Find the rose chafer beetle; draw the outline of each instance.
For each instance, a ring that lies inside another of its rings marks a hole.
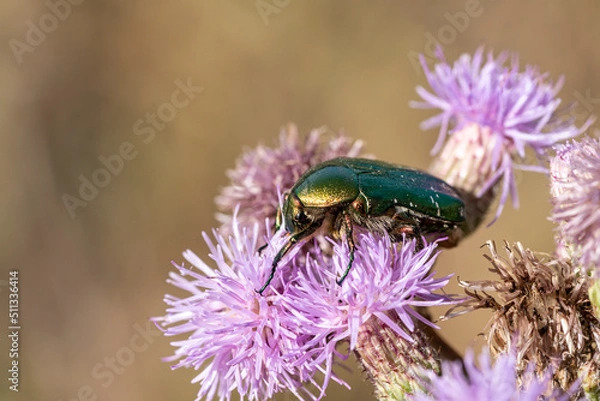
[[[285,198],[281,214],[285,229],[289,234],[288,241],[275,256],[269,278],[258,292],[262,294],[273,278],[278,263],[296,243],[311,236],[320,228],[338,240],[345,236],[350,252],[347,269],[337,283],[341,284],[348,275],[353,263],[355,247],[353,236],[353,226],[357,225],[369,231],[381,234],[387,233],[393,241],[401,241],[404,236],[415,237],[422,247],[422,235],[439,234],[438,237],[448,236],[465,221],[465,208],[463,200],[454,188],[442,180],[419,170],[368,159],[340,157],[315,165],[301,176]],[[277,229],[281,226],[278,220]]]

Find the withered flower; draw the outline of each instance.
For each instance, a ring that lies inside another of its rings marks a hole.
[[[488,325],[487,344],[494,355],[517,349],[517,368],[521,375],[532,362],[540,376],[548,367],[554,371],[554,382],[566,391],[579,379],[585,391],[597,388],[600,378],[600,322],[594,314],[588,294],[589,282],[587,275],[567,261],[563,261],[546,254],[535,253],[518,242],[512,245],[505,243],[506,257],[499,256],[494,242],[488,241],[487,246],[491,255],[484,255],[492,264],[491,271],[498,275],[498,280],[476,281],[460,283],[471,299],[450,311],[446,317],[453,317],[476,309],[487,308],[494,310]]]

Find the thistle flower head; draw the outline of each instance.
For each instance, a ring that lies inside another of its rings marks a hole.
[[[358,235],[356,258],[350,274],[341,287],[335,281],[347,268],[349,251],[345,241],[333,245],[333,254],[324,254],[316,240],[313,247],[296,248],[280,265],[274,280],[262,296],[255,291],[263,284],[270,270],[274,254],[288,239],[284,232],[275,233],[262,257],[257,252],[259,229],[255,226],[254,230],[241,229],[234,218],[233,235],[227,240],[216,231],[214,243],[206,234],[205,239],[210,249],[210,257],[217,266],[213,269],[190,251],[184,253],[185,258],[200,271],[178,265],[179,273],[171,273],[169,283],[190,293],[185,297],[166,296],[167,315],[154,319],[168,335],[184,335],[188,337],[171,343],[178,348],[169,361],[178,361],[173,367],[193,367],[201,371],[193,381],[201,383],[198,398],[229,400],[233,391],[250,400],[264,400],[283,390],[290,390],[299,398],[321,399],[331,379],[345,385],[332,371],[334,361],[348,357],[335,349],[338,344],[349,341],[351,350],[356,347],[358,333],[368,320],[376,319],[408,341],[412,340],[409,333],[416,327],[413,319],[435,326],[411,308],[423,306],[456,303],[450,296],[432,293],[442,288],[450,278],[435,279],[430,271],[437,255],[435,242],[416,252],[414,240],[405,242],[400,249],[386,236],[379,238],[368,232]],[[293,252],[309,249],[305,257],[294,257]],[[315,396],[307,389],[307,383],[321,391]],[[320,372],[324,376],[322,381],[317,381],[314,376]]]
[[[577,380],[598,382],[600,362],[600,321],[595,317],[588,295],[588,278],[569,263],[546,256],[540,257],[518,243],[512,246],[506,245],[507,259],[497,253],[495,245],[489,241],[488,245],[491,255],[485,255],[492,264],[492,271],[500,277],[497,281],[461,282],[472,299],[466,309],[491,308],[494,313],[489,323],[488,344],[495,354],[517,349],[517,367],[522,373],[531,362],[541,375],[548,366],[554,371],[554,378],[565,391]],[[486,293],[492,291],[496,293],[495,298]]]
[[[363,141],[353,140],[341,133],[333,136],[324,128],[312,130],[305,140],[301,138],[295,125],[291,124],[281,129],[279,147],[271,148],[262,145],[247,151],[237,160],[235,168],[228,171],[227,175],[231,181],[230,185],[223,188],[214,201],[221,212],[216,217],[222,223],[221,230],[225,235],[230,234],[234,209],[238,206],[237,222],[244,227],[251,227],[256,223],[262,224],[265,218],[270,218],[271,222],[275,221],[278,203],[278,194],[290,190],[300,176],[310,167],[321,162],[341,156],[356,157],[362,154]]]
[[[296,283],[289,289],[284,301],[290,305],[287,310],[293,312],[301,322],[303,329],[319,340],[332,343],[349,340],[351,350],[356,347],[359,331],[369,319],[375,319],[394,330],[397,335],[408,341],[413,341],[410,333],[415,327],[415,319],[433,327],[437,327],[412,308],[424,306],[452,304],[457,302],[447,295],[433,293],[447,285],[450,276],[435,279],[431,269],[439,253],[436,249],[437,243],[430,243],[417,252],[415,240],[405,240],[400,248],[391,243],[388,236],[378,237],[370,233],[362,233],[357,236],[357,246],[352,270],[341,286],[335,282],[347,269],[349,252],[345,241],[334,245],[334,255],[327,260],[307,258],[306,269],[301,270]]]
[[[519,373],[517,367],[516,352],[509,352],[501,354],[493,362],[487,350],[481,353],[476,364],[473,352],[469,350],[465,356],[464,365],[459,362],[448,362],[442,363],[442,375],[429,374],[429,379],[425,386],[426,392],[418,393],[408,399],[412,401],[476,401],[483,400],[506,401],[537,401],[541,399],[551,401],[569,401],[569,394],[559,390],[552,390],[551,371],[547,371],[538,377],[529,370],[525,376],[518,380]]]
[[[560,248],[564,247],[573,248],[570,257],[575,257],[581,266],[588,269],[600,268],[600,143],[599,139],[585,138],[578,142],[575,141],[556,147],[556,155],[551,161],[551,189],[553,208],[551,219],[558,224],[557,231],[557,240]]]
[[[163,329],[167,336],[188,335],[184,339],[171,342],[177,349],[174,355],[166,360],[177,361],[173,368],[191,367],[201,371],[192,381],[201,383],[198,398],[229,400],[233,392],[238,392],[242,399],[263,400],[272,397],[276,392],[290,390],[299,398],[318,399],[303,386],[305,381],[321,387],[313,377],[317,370],[324,370],[328,379],[334,377],[330,370],[319,367],[311,358],[299,353],[310,339],[304,333],[295,316],[283,310],[281,303],[282,292],[270,291],[269,296],[261,296],[256,291],[263,283],[269,270],[271,258],[259,256],[257,250],[258,226],[251,232],[240,230],[234,220],[234,235],[227,240],[215,232],[215,243],[205,234],[205,239],[211,251],[210,256],[216,265],[215,270],[190,251],[185,251],[184,256],[194,267],[176,266],[180,273],[171,273],[168,282],[190,294],[182,298],[168,295],[164,298],[168,308],[165,316],[154,319]],[[278,275],[274,283],[280,289],[285,288],[285,275]],[[286,239],[281,236],[279,244]]]
[[[519,71],[517,56],[512,56],[510,66],[505,65],[510,55],[505,52],[494,58],[490,52],[485,59],[482,46],[472,55],[463,54],[452,66],[446,62],[440,48],[438,52],[439,62],[432,71],[428,68],[423,56],[421,60],[425,74],[433,93],[419,86],[416,91],[424,101],[411,102],[411,106],[424,109],[441,109],[440,113],[422,123],[422,128],[426,130],[440,125],[440,133],[432,153],[437,153],[442,147],[446,138],[450,137],[446,145],[447,150],[433,167],[433,171],[457,187],[481,197],[501,181],[501,193],[496,218],[499,216],[509,195],[514,205],[519,206],[514,173],[515,168],[539,171],[546,171],[541,165],[516,165],[515,160],[524,160],[526,148],[532,149],[538,157],[542,156],[547,148],[560,141],[575,137],[585,130],[594,120],[588,120],[582,128],[577,128],[572,120],[557,113],[561,100],[556,96],[562,86],[562,78],[555,83],[548,81],[548,74],[542,74],[535,67],[527,66],[524,71]],[[478,177],[475,182],[464,183],[472,174]]]

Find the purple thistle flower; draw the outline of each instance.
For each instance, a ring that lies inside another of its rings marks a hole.
[[[551,219],[558,224],[557,231],[557,240],[559,249],[573,247],[573,255],[567,255],[574,258],[586,269],[598,269],[600,265],[600,145],[599,139],[585,138],[578,142],[575,141],[556,147],[556,155],[551,162],[551,189],[553,208]]]
[[[325,128],[313,129],[305,139],[301,139],[296,125],[290,124],[281,130],[279,147],[271,148],[261,145],[254,149],[246,151],[236,162],[236,167],[226,172],[232,183],[223,188],[215,200],[217,206],[222,213],[217,214],[217,220],[222,223],[221,230],[224,235],[231,233],[233,210],[238,206],[237,222],[243,227],[251,227],[256,223],[262,224],[267,217],[273,222],[276,216],[279,193],[289,190],[303,173],[315,164],[341,156],[356,157],[361,155],[363,146],[362,141],[351,139],[343,134],[331,135]]]
[[[489,352],[485,351],[480,354],[478,366],[475,362],[473,352],[469,349],[464,360],[464,365],[459,362],[442,362],[442,375],[438,376],[430,372],[428,381],[425,385],[426,393],[421,392],[409,397],[410,401],[478,401],[483,400],[506,401],[537,401],[541,399],[549,401],[565,401],[569,400],[569,395],[559,390],[552,390],[552,373],[549,369],[541,378],[529,371],[521,376],[517,370],[515,352],[500,354],[493,364]]]
[[[420,124],[423,130],[440,126],[440,134],[432,152],[439,152],[447,136],[453,140],[466,142],[461,150],[457,150],[461,145],[451,143],[450,155],[441,155],[453,159],[438,172],[453,185],[471,192],[477,197],[481,197],[501,181],[500,200],[495,219],[499,217],[509,194],[514,206],[518,208],[518,197],[513,169],[547,172],[542,165],[517,165],[514,159],[525,159],[525,149],[529,146],[541,160],[546,149],[558,142],[575,137],[588,128],[594,120],[590,118],[580,129],[575,126],[573,120],[560,115],[557,110],[561,102],[556,96],[562,86],[562,78],[555,83],[549,82],[547,73],[542,75],[535,67],[527,66],[523,72],[519,71],[518,59],[513,54],[510,67],[504,65],[510,55],[505,51],[495,58],[490,51],[485,61],[482,46],[471,56],[465,53],[451,66],[445,61],[442,51],[438,49],[439,62],[432,71],[428,68],[423,55],[420,60],[433,93],[419,86],[416,91],[424,101],[410,103],[412,107],[426,109],[441,109],[440,113]],[[480,176],[479,181],[465,187],[460,185],[470,175]],[[454,175],[452,180],[447,174]]]
[[[169,361],[178,361],[172,368],[191,367],[201,372],[191,381],[200,383],[198,398],[229,400],[233,392],[237,391],[242,399],[263,400],[270,398],[277,392],[290,390],[299,398],[319,399],[324,393],[324,385],[320,385],[313,377],[317,371],[324,371],[327,381],[332,378],[339,381],[331,372],[331,367],[322,367],[309,356],[298,351],[306,348],[311,338],[306,335],[297,318],[282,307],[282,300],[289,282],[285,279],[294,275],[278,274],[267,296],[261,296],[254,290],[264,284],[273,257],[257,255],[259,230],[256,224],[251,234],[246,229],[240,230],[234,217],[232,236],[227,240],[214,231],[215,243],[204,233],[204,238],[210,249],[210,257],[216,265],[216,270],[210,267],[191,251],[185,251],[184,256],[199,272],[183,266],[177,266],[179,273],[171,273],[168,282],[190,293],[187,297],[179,298],[168,294],[165,298],[168,308],[165,316],[154,319],[168,336],[186,334],[187,338],[171,342],[177,349]],[[307,381],[322,391],[319,397],[315,396],[304,386]],[[281,246],[286,239],[277,234],[270,243],[275,247]],[[281,263],[280,272],[285,270],[287,264]]]
[[[437,327],[412,308],[456,303],[446,294],[433,294],[448,283],[449,277],[436,279],[430,271],[438,255],[436,242],[428,244],[421,250],[415,252],[416,240],[406,240],[400,249],[386,236],[377,239],[370,232],[358,235],[356,258],[351,272],[341,287],[335,281],[346,269],[349,253],[346,241],[333,245],[333,257],[323,253],[317,241],[304,247],[297,247],[279,266],[274,280],[262,296],[257,293],[269,272],[274,253],[287,241],[287,234],[282,230],[272,238],[262,257],[257,254],[259,230],[256,224],[252,234],[239,227],[234,216],[233,235],[227,240],[214,231],[215,242],[203,235],[217,269],[212,268],[189,250],[184,253],[185,258],[200,271],[176,265],[180,273],[171,273],[169,283],[190,293],[187,297],[166,296],[167,315],[155,319],[167,336],[188,335],[183,339],[171,343],[178,348],[168,361],[178,361],[172,368],[191,367],[201,371],[192,381],[201,383],[198,398],[229,400],[234,391],[251,400],[266,399],[281,391],[290,390],[299,398],[321,399],[330,380],[348,386],[332,372],[334,362],[348,357],[335,349],[339,343],[349,341],[351,350],[357,346],[358,333],[367,321],[375,319],[409,342],[417,320],[432,327]],[[293,255],[302,249],[308,250],[304,259]],[[310,394],[307,383],[317,388],[319,395]],[[324,375],[320,383],[314,378],[317,373]]]
[[[296,316],[305,331],[314,337],[314,342],[319,343],[322,354],[315,356],[315,362],[330,361],[335,351],[336,343],[349,340],[350,350],[356,347],[360,329],[371,319],[377,319],[380,325],[387,325],[400,337],[411,343],[411,333],[415,327],[415,319],[433,327],[437,327],[412,308],[456,303],[450,296],[432,293],[442,288],[448,283],[450,276],[436,279],[430,271],[439,253],[436,249],[437,243],[429,243],[422,250],[416,251],[416,240],[405,240],[401,248],[391,243],[388,236],[376,237],[371,233],[357,234],[357,246],[352,270],[340,287],[335,281],[345,272],[348,263],[349,251],[345,241],[334,245],[333,257],[307,258],[305,269],[299,269],[297,280],[281,301],[287,304],[286,310]]]

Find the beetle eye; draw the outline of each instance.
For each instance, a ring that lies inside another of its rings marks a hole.
[[[294,221],[300,225],[306,224],[310,219],[309,215],[305,212],[301,210],[297,212],[294,217]]]

